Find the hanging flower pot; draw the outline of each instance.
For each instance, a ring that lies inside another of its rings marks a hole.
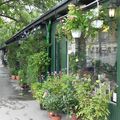
[[[51,120],[61,120],[61,116],[59,115],[52,115],[51,118]]]
[[[117,102],[117,93],[113,92],[113,102]]]
[[[103,24],[103,20],[94,20],[93,22],[92,20],[91,26],[95,28],[102,28]]]
[[[81,34],[81,30],[79,29],[75,29],[71,30],[72,37],[75,38],[80,38]]]

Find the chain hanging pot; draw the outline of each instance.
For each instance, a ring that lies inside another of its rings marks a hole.
[[[75,38],[80,38],[81,34],[81,30],[79,29],[75,29],[71,30],[72,37]]]
[[[98,29],[103,27],[103,20],[94,20],[93,22],[92,20],[91,26],[95,28],[99,28]]]

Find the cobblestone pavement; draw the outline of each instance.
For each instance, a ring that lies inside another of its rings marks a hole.
[[[30,98],[32,97],[28,95],[21,96],[22,91],[18,85],[18,81],[16,81],[10,80],[9,73],[7,69],[2,66],[0,68],[0,120],[49,120],[47,112],[44,110],[40,110],[39,104],[34,100]],[[62,117],[62,120],[66,120],[66,117]]]

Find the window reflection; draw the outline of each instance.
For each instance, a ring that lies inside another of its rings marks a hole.
[[[89,39],[86,43],[87,47],[90,43],[92,47],[86,48],[86,57],[87,55],[86,59],[89,58],[89,60],[86,60],[87,64],[86,64],[88,68],[91,67],[95,68],[94,69],[94,74],[98,76],[97,77],[99,80],[108,81],[109,86],[108,90],[110,91],[111,90],[117,86],[116,83],[117,83],[116,80],[116,76],[117,64],[116,59],[117,49],[116,34],[115,29],[112,34],[112,37],[110,32],[99,32],[98,36],[97,36],[95,41],[94,42],[90,42],[93,41]],[[116,97],[117,99],[116,94],[117,96],[116,90],[115,90],[112,97],[112,101],[115,102],[116,102]]]

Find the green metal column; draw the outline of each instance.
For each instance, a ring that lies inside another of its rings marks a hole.
[[[57,71],[58,72],[62,70],[66,70],[67,66],[67,43],[65,38],[63,37],[60,38],[62,39],[58,39],[57,35],[56,34],[57,24],[58,26],[59,22],[54,23],[52,24],[51,35],[51,45],[52,43],[51,50],[51,72]]]
[[[110,104],[110,114],[111,112],[110,116],[110,120],[120,120],[120,8],[118,8],[117,11],[117,22],[116,20],[117,24],[117,86],[118,84],[117,93],[117,104]]]
[[[116,109],[117,116],[116,120],[120,120],[120,6],[117,11],[118,12],[117,15],[118,30],[117,28],[118,31],[117,38],[118,45],[117,58],[117,85],[118,83],[117,95],[118,99],[116,100],[118,100],[117,105],[117,111]]]
[[[56,58],[55,53],[55,43],[56,45],[55,40],[55,34],[56,28],[56,24],[52,24],[51,33],[51,72],[54,72],[56,68],[55,67]]]

